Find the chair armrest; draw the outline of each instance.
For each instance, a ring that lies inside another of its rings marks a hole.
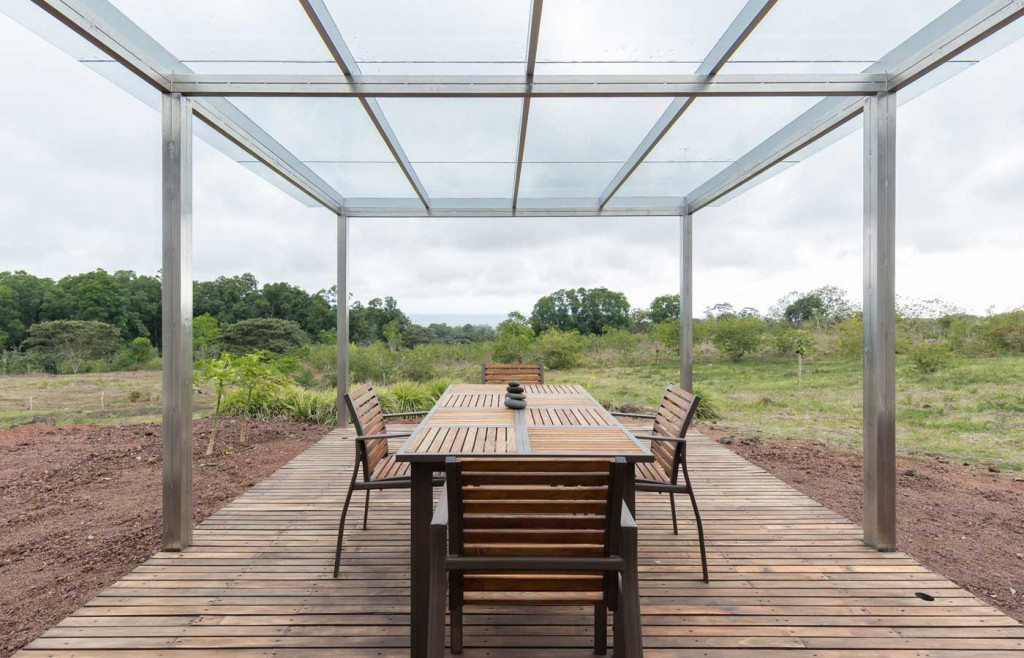
[[[412,412],[402,412],[382,414],[384,418],[412,417],[415,416],[423,416],[427,415],[430,411],[416,411]]]
[[[431,521],[431,528],[447,528],[448,524],[447,484],[442,489],[439,498],[438,503]]]
[[[656,415],[650,414],[643,414],[620,412],[611,412],[611,416],[618,417],[635,418],[652,420],[656,420]]]
[[[622,528],[636,530],[637,526],[635,521],[627,505],[622,505],[621,519],[620,524]]]
[[[634,438],[640,439],[655,440],[676,443],[687,443],[687,439],[683,438],[673,437],[669,437],[658,435],[634,435]]]
[[[371,435],[367,435],[352,437],[356,440],[385,439],[394,438],[408,438],[413,433],[409,432],[404,433],[390,433]]]

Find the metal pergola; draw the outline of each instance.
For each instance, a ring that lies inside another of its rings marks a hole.
[[[546,0],[475,3],[470,0],[392,0],[372,3],[353,0],[270,0],[241,3],[197,0],[0,0],[4,12],[163,113],[163,543],[166,550],[182,550],[192,538],[192,117],[199,117],[194,133],[311,206],[323,206],[337,215],[338,351],[339,423],[343,425],[348,366],[347,276],[350,217],[586,217],[676,216],[680,218],[680,376],[683,387],[692,390],[692,214],[729,199],[861,126],[854,118],[864,115],[864,541],[880,550],[895,550],[895,151],[897,103],[927,90],[1019,36],[1024,0],[766,0],[676,1]],[[485,102],[483,114],[508,116],[503,160],[431,158],[421,137],[474,128],[459,108]],[[526,157],[566,132],[590,109],[604,104],[607,130],[584,139],[599,153],[615,129],[630,122],[629,108],[642,108],[630,129],[611,136],[630,140],[611,157]],[[760,119],[759,108],[774,108],[786,98],[793,113],[783,123],[763,123],[757,140],[742,139]],[[701,128],[734,148],[726,157],[687,157],[706,136]],[[368,160],[350,152],[340,159],[320,158],[329,148],[377,153]],[[741,107],[739,98],[756,110],[740,120],[719,108]],[[710,108],[694,126],[683,125],[703,108]]]

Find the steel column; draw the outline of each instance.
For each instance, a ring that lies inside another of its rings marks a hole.
[[[679,245],[680,249],[679,260],[679,311],[680,333],[680,386],[685,390],[693,393],[693,369],[692,286],[692,215],[688,212],[679,216]]]
[[[863,312],[864,346],[863,376],[864,450],[864,542],[880,550],[889,551],[896,549],[895,395],[895,154],[897,97],[887,93],[870,98],[865,106],[864,121],[864,297]]]
[[[339,213],[337,220],[337,324],[336,332],[337,348],[336,366],[337,378],[337,427],[347,427],[349,423],[348,413],[343,396],[348,392],[349,332],[348,303],[348,272],[349,218]]]
[[[164,94],[162,100],[162,373],[163,419],[162,427],[163,533],[163,550],[182,550],[191,543],[193,518],[192,485],[193,434],[192,429],[192,376],[193,354],[192,329],[192,102],[178,94]]]

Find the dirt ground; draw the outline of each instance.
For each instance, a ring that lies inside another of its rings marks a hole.
[[[976,596],[1024,622],[1024,480],[1021,475],[992,472],[936,458],[900,457],[897,461],[897,547],[933,571],[946,576]],[[848,519],[858,523],[862,520],[862,456],[857,451],[825,444],[791,440],[746,439],[701,427],[701,431]]]
[[[34,423],[0,432],[0,656],[8,656],[151,556],[160,547],[161,449],[159,424],[52,426]],[[221,420],[215,456],[203,457],[212,422],[209,418],[195,421],[194,491],[195,519],[197,523],[293,458],[327,432],[320,426],[287,422],[249,422],[245,445],[237,443],[241,421],[233,418]]]

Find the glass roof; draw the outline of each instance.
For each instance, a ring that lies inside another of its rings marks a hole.
[[[742,158],[748,159],[809,117],[828,112],[857,97],[728,95],[695,98],[677,114],[686,97],[641,95],[628,91],[580,96],[523,92],[485,97],[469,92],[494,80],[523,85],[532,62],[536,82],[599,86],[619,75],[664,84],[710,70],[721,76],[806,76],[824,88],[837,75],[886,72],[965,24],[991,4],[976,0],[866,0],[851,3],[816,0],[546,0],[536,15],[533,0],[486,2],[475,0],[178,0],[174,2],[146,0],[2,0],[0,10],[157,109],[161,86],[117,62],[104,37],[136,54],[164,76],[214,75],[230,84],[281,79],[308,81],[323,75],[339,81],[343,72],[313,21],[319,19],[360,82],[401,77],[403,84],[454,81],[464,86],[453,92],[375,98],[257,94],[208,99],[232,111],[237,123],[258,126],[256,138],[308,181],[331,188],[347,205],[395,212],[475,208],[504,210],[617,209],[672,211]],[[903,103],[1024,34],[1024,22],[1019,20],[899,91]],[[196,135],[307,203],[317,203],[219,130],[196,121]],[[739,191],[796,162],[860,125],[852,121],[797,153],[778,159]],[[98,43],[89,43],[38,6],[52,5],[50,14],[80,6]]]

